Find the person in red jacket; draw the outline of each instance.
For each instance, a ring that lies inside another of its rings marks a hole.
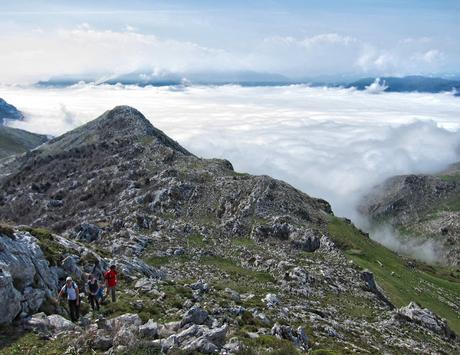
[[[117,283],[117,277],[118,273],[116,270],[116,266],[112,264],[107,272],[104,273],[104,277],[106,281],[107,291],[107,295],[111,294],[112,302],[116,302],[116,295],[115,290]]]

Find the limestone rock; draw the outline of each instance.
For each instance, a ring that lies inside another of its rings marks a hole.
[[[0,273],[0,298],[2,305],[0,308],[0,324],[8,324],[20,313],[21,309],[21,296],[20,292],[15,289],[13,285],[11,274],[5,270]]]
[[[141,337],[148,338],[155,338],[158,334],[158,324],[151,319],[148,322],[140,326],[139,327],[139,333]]]
[[[455,338],[456,336],[454,332],[450,329],[446,321],[438,316],[428,309],[420,307],[416,302],[410,302],[408,306],[400,308],[396,311],[399,318],[403,320],[415,323],[419,325],[443,336],[449,338]]]
[[[202,324],[207,320],[209,316],[207,312],[206,311],[199,307],[193,307],[187,311],[184,316],[181,322],[181,326],[183,326],[190,323],[195,324]]]

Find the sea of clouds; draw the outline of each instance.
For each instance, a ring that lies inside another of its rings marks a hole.
[[[331,202],[335,214],[358,220],[355,207],[365,192],[388,177],[398,174],[436,172],[455,162],[460,161],[460,99],[449,93],[434,94],[412,93],[385,93],[370,87],[368,92],[337,88],[314,88],[302,85],[263,87],[217,86],[150,87],[81,84],[67,88],[41,88],[6,86],[0,87],[0,96],[17,107],[27,115],[24,122],[11,122],[11,126],[45,134],[58,135],[92,119],[114,106],[123,104],[136,107],[156,126],[198,156],[225,158],[231,161],[237,171],[269,175],[286,181],[310,195],[323,198]],[[390,237],[391,233],[382,233],[381,242],[395,249],[407,251],[408,246],[399,245]],[[410,245],[410,251],[425,250],[427,245]]]

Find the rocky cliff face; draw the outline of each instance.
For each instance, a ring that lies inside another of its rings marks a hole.
[[[414,304],[408,310],[400,309],[374,279],[373,273],[356,264],[348,255],[365,255],[364,247],[373,242],[348,222],[334,217],[328,202],[307,195],[285,183],[266,176],[253,176],[236,172],[229,161],[198,158],[155,128],[135,108],[116,107],[90,123],[53,140],[35,150],[8,163],[7,172],[0,181],[0,218],[15,226],[1,230],[5,258],[21,249],[24,241],[38,246],[47,262],[46,279],[60,284],[69,273],[82,285],[98,261],[98,273],[111,262],[115,262],[121,273],[118,302],[104,306],[96,320],[89,312],[77,326],[71,326],[54,313],[65,315],[66,311],[44,296],[37,303],[23,302],[26,288],[54,291],[56,283],[43,284],[15,283],[18,273],[6,261],[0,290],[15,306],[0,312],[4,323],[14,320],[16,327],[33,330],[42,337],[58,338],[59,342],[49,342],[43,346],[83,352],[95,349],[112,353],[130,353],[152,349],[164,352],[182,351],[209,353],[266,353],[271,348],[290,355],[320,348],[341,351],[412,353],[444,351],[454,353],[458,351],[458,340],[446,321]],[[459,310],[460,300],[455,291],[443,289],[442,311]],[[361,244],[361,250],[345,249],[349,242],[348,237]],[[425,313],[432,317],[427,322],[420,321]],[[366,267],[375,267],[373,259]]]
[[[42,251],[38,245],[36,238],[26,232],[22,233],[15,233],[11,230],[7,231],[3,229],[0,234],[0,293],[4,309],[0,314],[0,324],[8,323],[12,321],[19,315],[23,317],[29,314],[37,312],[43,304],[45,300],[56,295],[58,278],[55,270],[51,269]]]
[[[442,262],[452,265],[460,265],[460,168],[457,163],[445,171],[435,175],[417,175],[397,176],[389,179],[366,196],[361,203],[360,211],[376,223],[387,222],[400,229],[403,233],[422,240],[434,239],[442,245],[443,255]]]

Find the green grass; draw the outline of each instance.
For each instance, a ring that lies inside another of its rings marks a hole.
[[[141,137],[139,139],[139,143],[145,146],[146,145],[150,145],[153,141],[153,137],[151,136],[146,136],[148,135]]]
[[[439,176],[440,179],[447,182],[460,182],[460,172],[458,172],[454,174],[443,175]]]
[[[311,355],[337,355],[341,354],[341,353],[334,350],[320,349],[316,349],[311,352]]]
[[[127,289],[132,289],[129,284],[124,281],[120,281],[117,286],[117,301],[113,303],[110,300],[110,296],[107,297],[107,303],[100,306],[100,313],[106,317],[111,318],[127,313],[136,313],[145,322],[150,319],[158,319],[163,312],[161,308],[150,295],[141,293],[135,294],[124,292]],[[144,305],[142,309],[139,309],[134,306],[134,302],[138,300],[142,300]]]
[[[258,247],[257,243],[252,239],[248,237],[244,237],[240,238],[232,239],[231,244],[234,246],[244,247],[250,249],[257,249]]]
[[[438,206],[437,205],[437,210],[442,210],[444,209],[448,211],[452,211],[457,212],[455,211],[460,211],[460,195],[458,196],[453,196],[444,201]]]
[[[10,226],[6,224],[1,224],[0,222],[0,234],[5,235],[10,238],[13,238],[14,236],[14,229]]]
[[[64,353],[68,347],[68,343],[61,337],[55,340],[49,340],[41,339],[39,336],[32,332],[25,332],[16,328],[8,327],[2,327],[0,330],[0,355],[53,355],[60,355]]]
[[[242,355],[259,354],[284,355],[290,355],[301,354],[297,349],[290,341],[282,339],[278,339],[277,337],[269,335],[262,335],[257,338],[252,339],[250,338],[243,338],[242,341],[249,348],[242,351],[236,354]],[[272,349],[269,352],[268,349]]]
[[[217,256],[206,256],[201,259],[201,261],[203,264],[212,266],[237,278],[241,277],[245,277],[255,281],[264,282],[274,283],[275,281],[272,275],[268,272],[256,271],[242,267],[232,260]]]
[[[363,235],[357,228],[341,219],[332,216],[328,226],[330,236],[335,242],[355,264],[362,268],[371,270],[374,274],[377,282],[383,289],[393,304],[399,307],[407,305],[411,301],[415,301],[422,306],[430,309],[440,316],[447,319],[451,328],[456,332],[460,334],[460,318],[451,307],[439,300],[438,291],[445,298],[454,303],[460,292],[460,285],[459,280],[450,275],[441,267],[435,266],[431,268],[419,263],[416,268],[409,268],[400,256]],[[392,271],[396,274],[391,275]]]
[[[182,263],[189,261],[190,257],[191,256],[185,255],[176,256],[170,255],[172,256],[160,256],[148,257],[144,259],[145,262],[150,265],[155,267],[159,267],[167,265],[175,262]]]
[[[196,233],[191,235],[187,238],[187,243],[189,247],[194,247],[196,248],[203,247],[205,244],[203,237],[201,234]]]

